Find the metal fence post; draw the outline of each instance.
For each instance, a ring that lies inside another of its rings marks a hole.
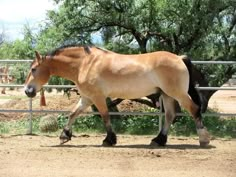
[[[32,135],[32,98],[29,98],[29,127],[27,131],[27,133],[28,135]]]

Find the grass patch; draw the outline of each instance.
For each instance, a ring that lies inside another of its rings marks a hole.
[[[29,125],[29,121],[24,119],[25,120],[20,120],[4,121],[0,122],[0,134],[26,134],[28,130]],[[38,133],[39,131],[39,126],[38,128],[39,122],[39,118],[35,118],[37,119],[33,119],[32,126],[32,130],[34,133]]]
[[[115,131],[120,134],[146,135],[156,135],[158,131],[159,127],[159,120],[157,116],[122,116],[121,119],[112,119],[112,125]],[[236,118],[223,119],[219,117],[204,117],[203,121],[205,126],[206,126],[212,136],[219,137],[236,138]],[[73,131],[79,133],[105,133],[105,129],[102,121],[99,116],[85,116],[77,119],[73,125]],[[196,135],[196,130],[194,122],[191,117],[178,117],[177,122],[171,125],[169,134],[177,136],[189,136]],[[20,120],[16,121],[0,122],[0,134],[24,134],[28,131],[29,124],[28,120]],[[69,118],[62,114],[57,116],[59,131],[65,126]],[[39,127],[40,117],[33,118],[33,130],[32,128],[34,134],[46,134],[40,132]],[[58,134],[58,132],[55,133]]]
[[[0,96],[0,99],[28,99],[28,97],[24,96]]]

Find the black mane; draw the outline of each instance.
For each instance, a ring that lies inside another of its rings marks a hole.
[[[94,46],[90,45],[87,45],[75,44],[71,44],[67,45],[63,45],[55,49],[54,50],[47,53],[46,56],[51,56],[51,57],[56,55],[59,51],[67,48],[76,47],[83,47],[85,52],[88,54],[89,54],[91,53],[90,48]]]

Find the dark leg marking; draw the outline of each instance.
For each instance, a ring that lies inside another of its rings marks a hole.
[[[106,137],[103,141],[103,144],[101,145],[106,146],[112,146],[116,144],[117,142],[117,138],[115,133],[111,131],[112,132],[108,132]]]
[[[153,145],[154,144],[158,144],[160,146],[165,146],[167,141],[167,135],[164,135],[162,132],[162,130],[157,137],[153,139],[152,140],[151,144]]]
[[[71,140],[72,135],[72,131],[65,128],[64,128],[60,136],[61,144],[63,144]]]

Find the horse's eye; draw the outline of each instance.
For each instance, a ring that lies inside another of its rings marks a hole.
[[[31,71],[33,74],[36,70],[36,68],[32,68]]]

